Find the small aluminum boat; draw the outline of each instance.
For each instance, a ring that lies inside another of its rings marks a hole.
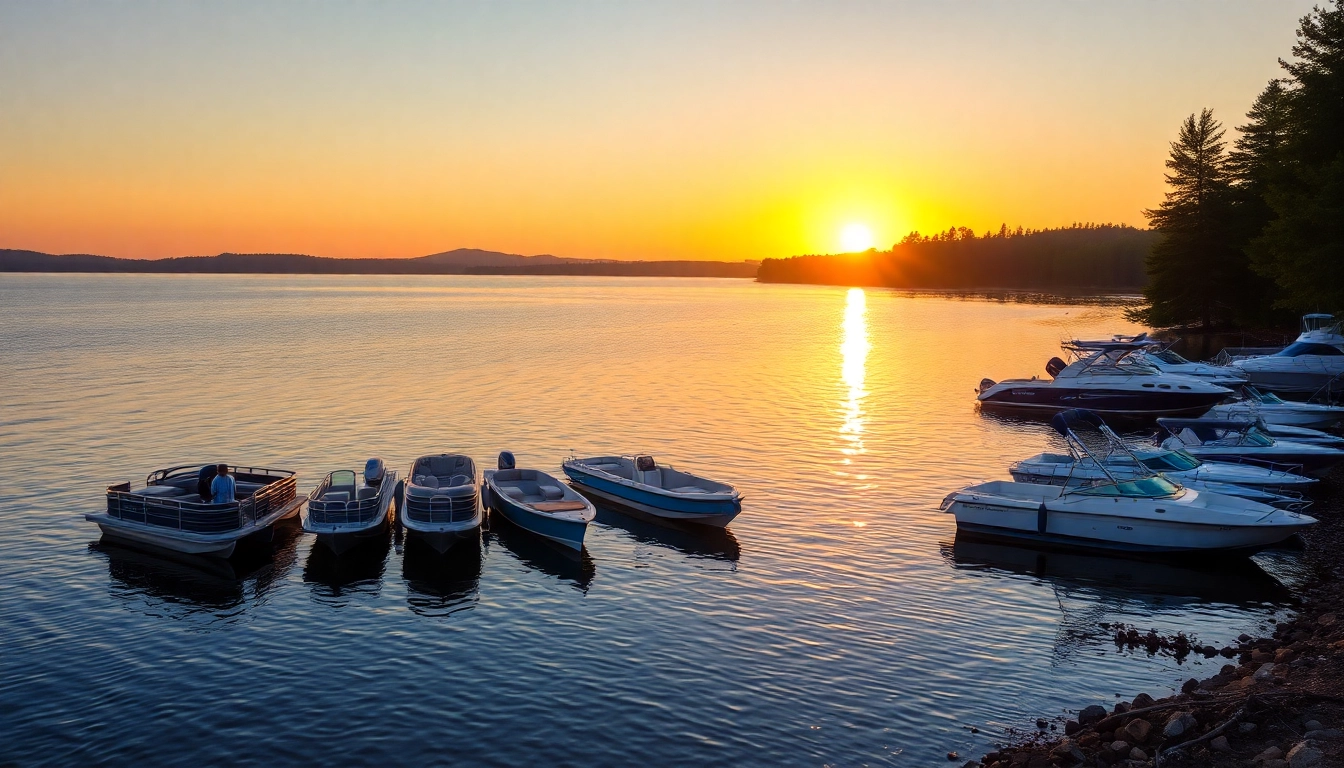
[[[513,454],[506,451],[499,455],[498,470],[485,470],[482,494],[483,501],[487,507],[499,513],[519,527],[576,550],[581,550],[587,526],[596,516],[596,509],[585,497],[552,476],[538,470],[516,468]]]
[[[1313,518],[1240,498],[1188,489],[1159,473],[1120,479],[1107,470],[1104,454],[1097,461],[1083,434],[1096,446],[1098,434],[1108,450],[1128,451],[1128,447],[1111,432],[1094,412],[1076,410],[1057,414],[1051,422],[1080,456],[1090,458],[1106,477],[1090,485],[1061,486],[1001,481],[975,484],[949,494],[940,507],[955,516],[959,533],[974,536],[1026,540],[1050,546],[1146,553],[1248,553],[1279,543],[1316,522]]]
[[[330,472],[309,495],[307,509],[303,517],[303,530],[316,535],[319,542],[339,555],[360,543],[375,538],[386,531],[389,510],[395,503],[398,488],[397,473],[386,469],[381,458],[368,459],[362,474],[348,469]]]
[[[410,534],[422,539],[441,554],[447,551],[457,540],[477,535],[484,518],[474,460],[465,455],[445,453],[420,457],[414,462],[404,484],[404,496],[398,519]]]
[[[563,462],[562,469],[572,482],[585,492],[607,501],[656,517],[679,522],[724,527],[741,512],[742,496],[733,486],[676,470],[670,466],[657,464],[650,455],[634,456],[607,456],[587,458],[570,457]]]
[[[86,519],[97,524],[105,535],[130,542],[148,545],[180,553],[229,558],[241,541],[250,538],[268,538],[276,521],[296,516],[307,499],[296,494],[296,472],[256,467],[228,465],[236,485],[234,502],[214,504],[209,497],[209,484],[215,473],[216,463],[183,465],[157,470],[148,475],[143,488],[133,490],[130,481],[110,486],[106,490],[106,512],[85,515]]]

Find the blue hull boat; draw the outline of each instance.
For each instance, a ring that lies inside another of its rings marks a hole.
[[[515,468],[513,454],[504,451],[499,458],[499,469],[485,472],[482,496],[486,505],[519,527],[576,550],[581,550],[588,523],[596,517],[596,510],[587,499],[549,474],[536,470]]]
[[[741,512],[742,495],[732,486],[676,470],[667,465],[657,465],[651,456],[605,456],[590,458],[569,458],[562,465],[563,470],[572,482],[584,491],[604,500],[657,517],[678,522],[724,527]]]

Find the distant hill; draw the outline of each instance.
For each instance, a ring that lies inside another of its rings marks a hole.
[[[528,256],[473,249],[458,249],[417,258],[395,259],[339,259],[297,254],[244,254],[224,253],[213,256],[197,256],[160,259],[128,259],[86,254],[55,255],[32,251],[0,249],[0,272],[184,273],[273,274],[501,274],[627,276],[728,277],[747,278],[755,277],[758,265],[752,262],[630,261],[571,259],[548,255]]]
[[[888,251],[764,260],[757,275],[760,282],[797,283],[925,289],[1015,289],[1045,291],[1094,291],[1116,293],[1140,292],[1146,282],[1144,261],[1158,234],[1122,225],[1077,225],[1065,228],[1034,231],[1000,229],[1000,233],[979,237],[962,227],[927,238],[914,233]]]

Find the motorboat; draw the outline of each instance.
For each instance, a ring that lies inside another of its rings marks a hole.
[[[1312,444],[1336,448],[1344,450],[1344,437],[1319,430],[1301,427],[1267,424],[1262,420],[1258,420],[1256,424],[1259,429],[1278,440],[1285,440],[1293,442]]]
[[[1011,379],[998,382],[984,378],[977,389],[977,398],[982,408],[1006,411],[1047,413],[1079,408],[1114,417],[1143,418],[1178,415],[1198,416],[1231,394],[1229,389],[1197,378],[1167,373],[1130,357],[1148,347],[1146,339],[1137,341],[1069,342],[1062,346],[1075,360],[1068,364],[1056,357],[1047,362],[1046,371],[1052,379]]]
[[[482,492],[483,503],[490,509],[499,513],[519,527],[576,550],[581,549],[588,524],[596,517],[596,510],[592,503],[572,488],[548,474],[538,470],[516,468],[513,453],[506,451],[499,454],[496,470],[485,470]]]
[[[186,554],[229,558],[244,539],[269,539],[275,522],[297,515],[307,498],[296,494],[296,472],[285,470],[234,465],[227,466],[235,481],[235,501],[215,504],[210,496],[210,485],[218,465],[197,463],[156,470],[147,476],[144,487],[133,489],[129,480],[106,488],[106,512],[85,515],[86,519],[97,524],[106,536]]]
[[[1098,466],[1093,458],[1081,456],[1072,451],[1068,454],[1042,453],[1015,463],[1008,470],[1016,482],[1058,485],[1088,485],[1103,481],[1107,472],[1118,478],[1134,478],[1157,472],[1177,481],[1185,488],[1244,498],[1282,508],[1303,509],[1311,503],[1301,493],[1317,480],[1252,464],[1205,462],[1181,450],[1131,446],[1130,451],[1113,451],[1105,460],[1106,467]]]
[[[1105,477],[1092,484],[1063,486],[995,480],[971,485],[949,494],[939,507],[955,516],[959,536],[1020,540],[1071,549],[1095,549],[1151,554],[1176,553],[1249,553],[1281,542],[1317,522],[1309,516],[1232,496],[1190,489],[1156,471],[1134,476],[1118,476],[1108,470],[1105,451],[1129,451],[1129,447],[1110,432],[1097,414],[1079,409],[1055,414],[1052,424],[1080,456],[1089,457]],[[1085,436],[1103,453],[1094,456]]]
[[[315,534],[319,542],[339,555],[360,543],[377,537],[386,531],[389,509],[395,504],[398,484],[396,471],[386,469],[382,458],[372,458],[367,461],[363,473],[350,470],[337,470],[327,474],[321,483],[309,493],[306,513],[302,521],[304,531]]]
[[[1313,395],[1344,381],[1344,333],[1339,322],[1330,314],[1312,313],[1301,318],[1301,332],[1293,343],[1272,354],[1251,356],[1232,360],[1230,364],[1245,372],[1251,384],[1262,389],[1278,393],[1302,395]]]
[[[1225,461],[1258,463],[1314,477],[1322,477],[1344,458],[1344,450],[1325,446],[1277,439],[1263,431],[1252,420],[1222,420],[1162,418],[1157,421],[1167,437],[1159,437],[1161,446],[1170,450],[1183,449],[1191,455],[1209,461]]]
[[[479,537],[477,530],[484,521],[475,463],[470,457],[460,454],[444,453],[419,457],[413,464],[404,483],[403,501],[398,518],[409,534],[422,539],[442,555],[458,540],[471,536]]]
[[[605,456],[587,458],[568,457],[561,466],[567,477],[583,491],[604,500],[656,517],[679,522],[724,527],[741,512],[743,496],[733,486],[674,469],[669,465],[656,463],[651,455]]]
[[[1207,363],[1190,361],[1171,349],[1170,344],[1150,339],[1148,347],[1132,355],[1135,362],[1149,365],[1164,373],[1189,376],[1231,389],[1244,385],[1247,381],[1247,374],[1234,366],[1224,366]]]
[[[1270,392],[1261,391],[1251,384],[1239,387],[1237,399],[1218,404],[1205,414],[1205,418],[1224,419],[1262,419],[1267,425],[1301,427],[1317,430],[1334,427],[1344,420],[1344,407],[1307,402],[1287,401]]]

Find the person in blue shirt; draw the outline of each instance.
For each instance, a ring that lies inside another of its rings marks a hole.
[[[235,502],[236,481],[228,472],[228,464],[219,464],[216,468],[216,477],[212,480],[210,488],[212,496],[212,503],[219,504]]]

